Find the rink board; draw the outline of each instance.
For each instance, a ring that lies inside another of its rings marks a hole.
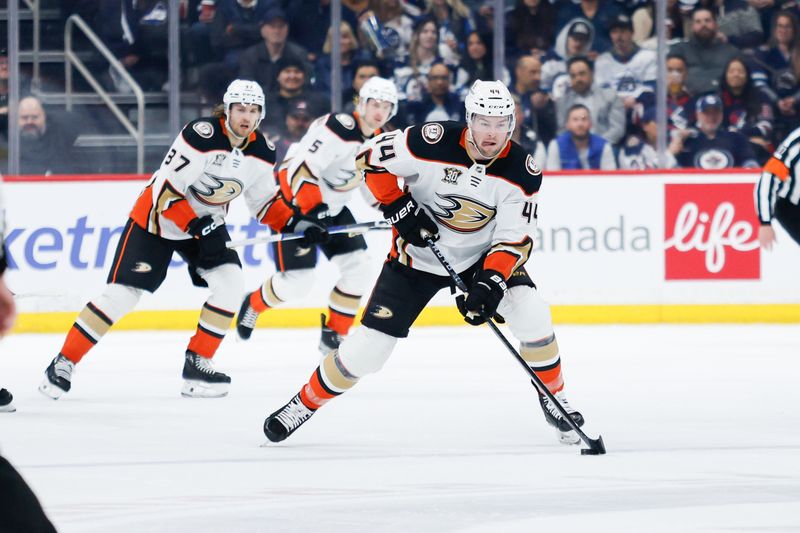
[[[770,253],[759,251],[756,238],[758,226],[753,206],[753,186],[758,176],[753,171],[704,172],[672,171],[652,173],[547,174],[539,198],[539,228],[534,235],[535,248],[527,267],[544,297],[552,304],[555,321],[564,323],[723,322],[800,322],[800,284],[796,284],[796,265],[800,263],[800,250],[778,226],[778,244]],[[9,264],[8,283],[17,296],[21,316],[16,331],[63,331],[86,301],[101,293],[121,229],[146,176],[74,176],[51,178],[7,178],[5,186]],[[207,292],[191,286],[184,266],[176,260],[167,279],[156,294],[144,297],[136,311],[124,319],[117,327],[135,329],[181,329],[193,327]],[[262,317],[261,326],[314,326],[337,277],[337,270],[322,257],[314,287],[307,297]],[[248,289],[257,287],[274,269],[267,245],[253,245],[240,249]],[[447,325],[461,322],[446,291],[440,292],[420,319],[420,325]],[[233,203],[228,220],[232,239],[242,239],[268,233],[251,219],[242,200]],[[389,232],[371,232],[368,237],[375,278],[389,249]],[[359,197],[353,210],[359,220],[375,220],[380,213],[361,203]]]

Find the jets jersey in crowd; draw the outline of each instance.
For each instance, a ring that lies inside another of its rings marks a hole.
[[[185,230],[189,222],[196,217],[210,215],[224,220],[230,201],[243,194],[251,214],[260,221],[276,229],[281,229],[292,214],[291,208],[279,197],[279,190],[274,180],[275,148],[261,133],[252,132],[241,148],[232,148],[228,137],[223,119],[208,117],[188,123],[174,141],[159,169],[155,172],[136,202],[130,216],[139,226],[152,233],[168,239],[177,240],[191,238]]]
[[[382,134],[367,143],[357,159],[357,166],[365,174],[367,186],[381,204],[386,205],[405,194],[398,184],[398,178],[403,178],[404,187],[428,212],[439,226],[440,238],[437,244],[454,268],[460,272],[473,265],[487,252],[484,268],[498,270],[507,278],[527,260],[533,244],[530,236],[536,228],[537,195],[543,175],[532,157],[524,152],[518,144],[510,142],[493,162],[482,160],[472,161],[466,150],[467,126],[460,122],[432,122]],[[447,276],[446,271],[428,248],[408,245],[394,230],[390,256],[402,263],[422,271]]]
[[[330,216],[336,216],[351,198],[355,190],[363,184],[363,176],[356,172],[355,157],[359,150],[367,139],[362,133],[358,123],[358,116],[356,112],[323,115],[315,120],[301,140],[290,147],[279,171],[279,178],[281,189],[285,198],[306,213],[323,202],[328,205]],[[382,132],[378,129],[373,135]]]

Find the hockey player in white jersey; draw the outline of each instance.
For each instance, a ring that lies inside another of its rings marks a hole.
[[[356,172],[356,155],[365,141],[380,133],[385,123],[395,115],[398,103],[397,90],[391,81],[373,76],[361,87],[356,112],[329,114],[316,119],[300,142],[292,144],[278,173],[282,194],[301,212],[327,226],[353,224],[355,220],[347,205],[364,182],[362,173]],[[352,326],[362,296],[369,287],[370,267],[366,241],[362,235],[339,234],[331,236],[329,242],[320,244],[319,248],[339,269],[340,277],[330,293],[327,318],[323,315],[319,348],[323,355],[336,348]],[[310,291],[314,281],[314,268],[317,262],[317,248],[291,241],[273,243],[273,253],[277,272],[243,300],[237,319],[237,331],[242,339],[250,338],[260,313],[289,301],[304,297]]]
[[[499,81],[476,81],[465,100],[467,122],[431,122],[380,135],[365,145],[357,160],[369,187],[394,229],[390,253],[366,306],[360,327],[344,340],[338,350],[329,353],[297,395],[265,420],[264,431],[269,440],[277,442],[287,438],[325,403],[353,387],[362,377],[378,371],[390,356],[398,339],[406,337],[417,316],[439,290],[452,286],[452,280],[423,240],[422,229],[438,237],[439,248],[470,288],[468,295],[456,301],[467,322],[476,325],[484,322],[479,313],[490,316],[502,315],[520,344],[521,355],[578,426],[584,424],[582,415],[570,407],[564,394],[560,358],[548,306],[539,295],[524,267],[533,246],[531,236],[537,223],[537,195],[542,177],[539,167],[509,136],[514,129],[514,104],[507,88]],[[547,422],[556,428],[560,442],[575,444],[580,439],[546,396],[539,392],[539,401]],[[398,184],[398,177],[404,180],[403,189]]]
[[[173,254],[177,252],[186,262],[194,285],[209,287],[211,293],[201,310],[196,332],[189,341],[185,354],[182,395],[190,397],[219,397],[227,394],[231,378],[213,368],[212,359],[232,321],[245,286],[237,252],[225,247],[230,238],[224,220],[230,202],[242,194],[253,217],[277,231],[304,232],[309,242],[317,242],[328,236],[324,229],[295,210],[282,198],[274,179],[275,148],[257,129],[265,114],[265,99],[261,87],[253,81],[235,80],[228,87],[221,107],[214,117],[201,118],[187,124],[176,138],[162,163],[138,197],[120,238],[105,290],[100,297],[88,303],[76,319],[59,353],[47,368],[39,391],[54,399],[69,391],[75,366],[115,323],[133,309],[144,292],[155,292],[164,280]]]

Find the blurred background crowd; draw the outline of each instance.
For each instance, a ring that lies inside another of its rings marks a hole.
[[[210,111],[233,78],[258,80],[268,96],[263,131],[277,144],[280,155],[304,133],[312,119],[330,111],[352,111],[354,97],[365,80],[377,74],[394,80],[402,97],[401,107],[391,126],[395,129],[426,121],[464,120],[464,96],[474,79],[493,79],[498,71],[518,102],[517,128],[513,135],[545,169],[643,169],[661,166],[712,169],[760,166],[783,138],[800,123],[800,7],[794,0],[667,0],[666,78],[659,78],[654,0],[520,0],[503,2],[476,0],[342,0],[340,34],[341,84],[332,84],[331,4],[329,0],[178,0],[180,21],[180,115],[182,123]],[[137,119],[134,87],[107,61],[85,32],[64,29],[70,17],[79,16],[145,94],[145,173],[158,164],[173,135],[166,126],[169,88],[168,7],[166,0],[26,0],[20,3],[20,98],[18,114],[20,173],[136,172],[136,154],[130,135],[85,76],[75,75],[74,88],[65,84],[65,40],[73,33],[72,53],[83,62],[92,78],[130,121]],[[8,60],[5,48],[0,55],[0,106],[4,168],[8,159]],[[666,155],[657,157],[657,86],[666,86]],[[496,6],[505,5],[503,64],[497,69],[493,50]],[[331,109],[332,100],[341,100],[341,109]],[[37,24],[40,42],[34,43]]]

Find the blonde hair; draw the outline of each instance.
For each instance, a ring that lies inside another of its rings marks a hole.
[[[225,105],[223,104],[219,104],[213,108],[212,112],[212,116],[216,118],[222,118],[226,116],[225,109]]]
[[[447,5],[451,8],[456,15],[462,18],[470,18],[470,11],[468,7],[464,4],[462,0],[446,0]],[[426,0],[427,6],[426,13],[431,13],[434,8],[433,4],[433,0]]]
[[[353,43],[353,49],[348,53],[354,53],[359,46],[359,41],[352,28],[348,22],[342,20],[340,27],[341,36],[349,36]],[[332,50],[332,40],[333,32],[331,27],[328,31],[322,50],[324,54],[330,54]]]

